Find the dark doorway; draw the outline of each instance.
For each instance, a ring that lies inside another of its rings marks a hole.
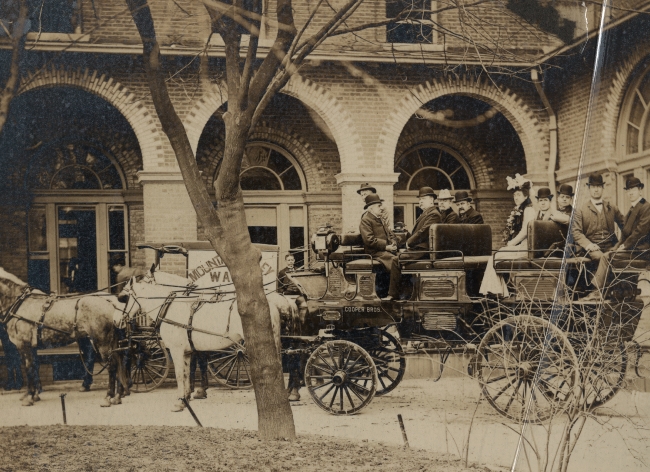
[[[97,238],[96,213],[94,208],[83,208],[66,206],[58,208],[58,243],[61,293],[80,292],[88,292],[97,290]]]

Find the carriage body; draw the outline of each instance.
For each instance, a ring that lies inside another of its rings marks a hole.
[[[636,295],[636,277],[648,267],[640,258],[611,264],[615,277],[601,301],[587,303],[579,302],[589,283],[588,258],[573,256],[565,257],[563,246],[567,235],[554,222],[534,221],[529,228],[526,259],[495,261],[496,272],[508,276],[513,295],[506,299],[485,298],[478,292],[492,249],[491,231],[489,225],[433,225],[430,229],[430,250],[421,260],[399,260],[403,275],[411,278],[411,291],[403,294],[401,303],[382,301],[377,291],[382,291],[383,264],[364,253],[360,237],[355,233],[329,238],[337,244],[328,247],[327,241],[319,246],[325,268],[318,271],[299,272],[291,276],[307,300],[306,335],[321,336],[317,342],[327,341],[323,334],[341,338],[341,333],[373,329],[379,333],[387,325],[395,325],[400,342],[418,341],[412,345],[437,349],[460,348],[475,354],[468,370],[478,379],[487,398],[497,411],[516,421],[542,421],[572,405],[591,410],[611,399],[623,383],[628,362],[628,343],[633,337],[644,304]],[[532,410],[526,396],[536,398]],[[504,345],[517,346],[504,354]]]

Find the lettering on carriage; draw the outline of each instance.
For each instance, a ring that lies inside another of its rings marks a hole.
[[[218,282],[221,275],[222,271],[216,272],[212,272],[212,269],[216,269],[221,267],[225,267],[225,265],[220,257],[218,255],[213,258],[200,265],[193,270],[187,276],[194,282],[201,277],[208,273],[209,273],[213,282]],[[226,269],[227,281],[230,282],[230,276]],[[217,279],[215,281],[215,274],[216,274]],[[226,276],[224,274],[224,279]]]
[[[353,306],[347,306],[343,308],[346,313],[377,313],[381,312],[381,311],[380,307],[372,306],[359,306],[361,307]]]

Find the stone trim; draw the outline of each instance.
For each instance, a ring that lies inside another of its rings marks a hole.
[[[510,122],[520,138],[526,158],[527,172],[531,173],[544,171],[548,158],[549,146],[544,126],[540,122],[531,108],[516,93],[504,86],[498,87],[486,79],[477,81],[467,76],[455,78],[450,77],[429,81],[407,91],[399,101],[382,126],[383,130],[379,138],[377,156],[394,156],[397,148],[397,143],[405,125],[415,112],[428,102],[445,95],[456,94],[472,97],[490,104],[503,114]],[[383,164],[394,161],[390,159],[382,159]]]

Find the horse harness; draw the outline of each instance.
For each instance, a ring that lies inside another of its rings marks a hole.
[[[63,330],[49,326],[44,323],[45,317],[47,313],[58,299],[56,296],[48,296],[41,309],[41,315],[38,321],[26,318],[19,315],[17,313],[23,302],[33,294],[33,289],[28,285],[14,302],[4,315],[0,321],[1,323],[6,325],[11,318],[26,322],[37,327],[35,345],[42,346],[42,330],[46,329],[60,333],[78,339],[77,326],[78,309],[80,300],[79,298],[75,305],[75,313],[72,332],[63,331]]]
[[[189,344],[193,352],[195,349],[192,337],[192,332],[197,332],[210,335],[222,337],[230,340],[236,344],[227,334],[213,332],[192,326],[194,316],[206,303],[217,303],[222,301],[224,293],[217,293],[209,299],[202,299],[200,298],[192,303],[187,324],[182,323],[172,320],[166,318],[170,306],[177,296],[177,292],[171,292],[160,307],[154,326],[158,332],[163,322],[186,330]],[[225,333],[229,333],[230,322],[234,305],[236,299],[233,299],[229,308],[228,321]]]

